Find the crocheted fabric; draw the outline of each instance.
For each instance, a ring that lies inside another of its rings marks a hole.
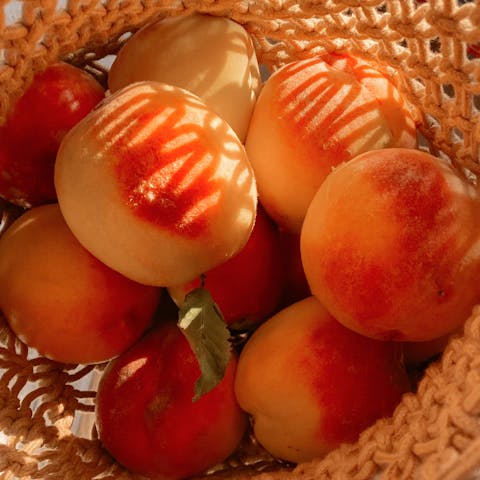
[[[260,63],[273,70],[291,60],[345,48],[376,61],[393,79],[413,107],[419,127],[434,154],[448,156],[455,165],[474,174],[480,171],[480,9],[478,1],[451,0],[310,0],[295,2],[288,0],[143,0],[42,0],[14,1],[0,0],[0,124],[4,120],[9,107],[31,81],[33,74],[60,58],[84,67],[104,81],[107,73],[102,59],[115,53],[128,34],[148,22],[166,16],[185,15],[195,11],[230,17],[243,25],[251,33]],[[208,474],[209,478],[244,478],[255,476],[264,480],[325,478],[346,479],[454,479],[473,478],[475,469],[480,467],[480,307],[476,307],[465,325],[464,333],[450,342],[440,360],[427,367],[415,393],[406,394],[392,417],[378,422],[363,433],[355,444],[344,445],[323,458],[294,467],[276,462],[253,442],[247,441],[234,457]],[[4,320],[0,316],[0,474],[2,479],[140,479],[116,464],[100,445],[92,422],[96,382],[104,366],[67,366],[39,357],[14,337]],[[19,209],[1,202],[0,233],[20,213]]]

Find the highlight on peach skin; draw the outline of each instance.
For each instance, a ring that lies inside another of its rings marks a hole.
[[[71,233],[63,219],[57,203],[32,208],[17,219],[0,238],[0,307],[9,325],[18,338],[44,356],[57,361],[67,363],[95,363],[105,361],[117,355],[137,340],[149,325],[160,300],[161,289],[138,284],[122,276],[101,263],[83,248]]]
[[[168,291],[177,304],[181,305],[187,293],[198,287],[203,283],[220,309],[226,323],[235,329],[247,329],[263,321],[279,307],[283,296],[286,283],[286,277],[283,262],[279,231],[259,203],[255,224],[251,235],[246,245],[240,252],[230,259],[204,274],[203,279],[199,278],[186,284],[170,287]]]
[[[132,471],[157,478],[184,478],[199,474],[226,459],[238,446],[247,428],[247,416],[239,407],[234,394],[234,382],[237,360],[233,353],[222,381],[212,390],[193,402],[194,384],[200,373],[199,365],[186,339],[174,321],[167,321],[151,331],[131,348],[111,362],[105,371],[99,385],[96,402],[96,421],[100,439],[105,447],[117,461]]]
[[[416,125],[409,109],[391,81],[372,66],[367,67],[352,55],[315,57],[290,62],[267,79],[261,91],[253,112],[245,145],[256,176],[259,195],[267,212],[282,228],[294,233],[299,233],[308,206],[320,185],[334,167],[365,151],[389,147],[400,147],[413,148],[417,146]]]
[[[405,341],[428,341],[445,335],[460,327],[469,316],[474,305],[480,301],[480,291],[477,285],[480,272],[479,215],[480,199],[476,189],[462,177],[445,161],[422,151],[410,149],[386,149],[362,154],[334,170],[320,187],[308,210],[301,233],[301,253],[304,270],[312,292],[340,322],[358,332],[375,338]]]
[[[257,194],[254,176],[243,146],[229,125],[205,105],[198,97],[183,89],[156,82],[138,82],[116,92],[69,132],[62,143],[55,166],[55,183],[60,207],[67,223],[82,245],[111,268],[140,283],[166,287],[186,282],[232,257],[245,245],[252,231],[256,212]]]
[[[256,439],[275,457],[294,462],[303,462],[318,458],[345,442],[354,442],[362,431],[379,419],[390,416],[400,401],[402,394],[410,390],[410,382],[401,358],[401,345],[396,342],[379,341],[362,336],[344,327],[330,315],[315,297],[311,296],[287,307],[263,323],[253,334],[246,344],[240,355],[235,385],[235,390],[240,406],[253,417],[253,428]]]

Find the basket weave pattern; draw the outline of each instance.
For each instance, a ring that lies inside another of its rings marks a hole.
[[[196,11],[229,17],[244,25],[252,35],[260,63],[273,70],[291,60],[345,48],[379,62],[411,103],[420,129],[434,154],[449,156],[454,164],[475,174],[480,173],[480,60],[475,57],[480,48],[480,3],[448,0],[312,0],[296,2],[288,0],[183,0],[72,0],[68,1],[42,0],[16,1],[0,0],[0,124],[4,121],[8,108],[27,86],[35,72],[58,59],[65,59],[105,78],[106,72],[100,60],[117,51],[126,34],[153,20],[164,16],[183,15]],[[428,367],[415,393],[406,395],[391,418],[381,420],[363,433],[356,444],[342,446],[325,457],[293,468],[273,462],[260,451],[243,450],[212,475],[232,478],[259,476],[265,480],[311,478],[366,479],[378,476],[388,479],[437,479],[450,480],[473,478],[475,469],[480,467],[480,307],[476,307],[465,325],[464,334],[450,342],[441,359]],[[123,470],[102,448],[94,432],[78,431],[81,420],[91,418],[94,406],[94,381],[104,366],[67,366],[39,357],[14,338],[5,321],[0,316],[0,479],[128,479],[141,478]],[[0,233],[20,211],[3,202],[0,206]]]

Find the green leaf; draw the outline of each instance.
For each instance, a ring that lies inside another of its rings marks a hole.
[[[230,333],[221,313],[207,289],[200,287],[188,293],[179,310],[179,316],[178,325],[186,337],[199,363],[201,374],[195,384],[193,401],[197,400],[203,395],[213,389],[223,378],[232,353],[230,338]]]

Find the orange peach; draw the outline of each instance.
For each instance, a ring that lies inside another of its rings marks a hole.
[[[360,433],[377,420],[392,414],[403,393],[409,391],[410,385],[405,368],[402,362],[400,344],[375,340],[359,335],[344,327],[332,317],[328,313],[315,297],[309,297],[284,309],[263,323],[253,334],[240,354],[235,385],[235,390],[240,406],[252,416],[254,433],[258,441],[275,457],[294,462],[303,462],[319,457],[343,443],[355,441]]]
[[[304,270],[312,292],[341,323],[358,332],[375,338],[405,341],[425,341],[440,337],[459,327],[469,315],[474,304],[480,301],[480,290],[476,283],[480,273],[479,196],[476,190],[445,161],[420,150],[406,149],[386,149],[362,154],[334,170],[320,187],[307,212],[301,234],[301,253]]]
[[[205,273],[204,278],[204,285],[209,291],[221,311],[226,323],[240,329],[248,328],[264,320],[278,308],[284,291],[285,278],[279,241],[279,233],[276,227],[259,205],[257,211],[256,221],[251,235],[245,247],[236,255],[228,261]],[[201,285],[201,278],[188,283],[167,289],[177,305],[181,305],[187,293]]]
[[[236,357],[232,356],[222,381],[212,390],[193,402],[194,384],[200,373],[199,365],[186,339],[174,321],[168,321],[152,330],[131,348],[110,363],[101,378],[96,399],[96,421],[100,439],[105,447],[117,461],[132,471],[154,478],[166,478],[179,479],[199,474],[227,458],[238,446],[247,428],[247,416],[239,407],[234,394],[234,381],[237,363]]]
[[[365,151],[389,147],[415,147],[417,143],[415,124],[410,112],[393,84],[373,68],[357,68],[355,59],[330,65],[328,61],[331,57],[313,57],[290,63],[278,70],[265,82],[253,112],[245,145],[256,176],[260,199],[268,213],[282,228],[295,233],[299,233],[307,209],[318,188],[334,167]]]
[[[382,114],[386,119],[392,135],[391,146],[407,148],[417,148],[417,140],[416,127],[414,119],[408,105],[390,79],[385,75],[381,73],[377,66],[358,57],[345,53],[332,53],[321,57],[332,67],[353,74],[358,81],[374,95]]]
[[[245,245],[253,228],[256,211],[257,196],[254,175],[242,144],[227,123],[210,110],[198,97],[180,88],[154,82],[139,82],[116,92],[69,132],[60,146],[55,168],[55,183],[60,207],[68,225],[85,248],[111,268],[140,283],[161,286],[177,285],[190,280],[230,258]]]
[[[57,204],[34,207],[25,213],[14,222],[0,239],[0,307],[14,333],[25,343],[47,357],[64,363],[94,363],[107,360],[119,354],[137,340],[147,328],[160,301],[161,289],[138,284],[122,276],[101,263],[83,248],[71,233],[63,219]]]
[[[244,27],[228,18],[195,13],[187,16],[162,19],[146,26],[137,32],[125,43],[112,65],[109,75],[109,86],[111,91],[115,91],[131,83],[146,80],[154,80],[184,88],[196,94],[212,109],[229,123],[243,143],[250,118],[261,84],[259,69],[252,41]]]

